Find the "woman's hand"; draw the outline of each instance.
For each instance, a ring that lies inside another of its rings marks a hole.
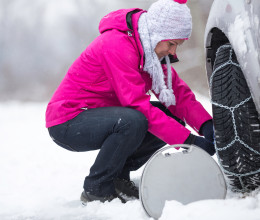
[[[192,144],[197,146],[204,150],[212,156],[215,154],[215,148],[213,142],[210,141],[205,138],[198,136],[196,136],[192,134],[190,134],[187,139],[184,143],[185,144],[189,144],[193,145]]]

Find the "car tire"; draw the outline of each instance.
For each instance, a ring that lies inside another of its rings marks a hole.
[[[212,74],[210,80],[211,93],[215,138],[215,146],[220,165],[226,177],[227,182],[232,191],[241,192],[250,192],[256,189],[260,186],[260,121],[248,86],[243,73],[238,63],[235,53],[230,44],[226,44],[218,48]]]

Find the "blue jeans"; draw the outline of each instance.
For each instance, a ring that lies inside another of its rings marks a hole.
[[[104,107],[100,108],[90,109],[84,111],[74,118],[62,124],[55,126],[49,128],[49,133],[55,143],[64,148],[71,151],[81,152],[100,149],[96,159],[90,170],[89,176],[86,177],[84,183],[84,190],[96,196],[105,196],[113,194],[115,191],[113,180],[115,177],[126,179],[130,179],[130,171],[138,170],[150,158],[153,153],[165,145],[166,143],[161,140],[147,131],[148,125],[146,117],[140,112],[131,108],[121,107]],[[152,102],[152,104],[164,111],[168,115],[175,117],[165,107],[158,102]]]

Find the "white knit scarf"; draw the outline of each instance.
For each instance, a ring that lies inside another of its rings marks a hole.
[[[155,93],[159,95],[159,101],[165,104],[167,108],[171,105],[175,105],[176,103],[175,97],[172,88],[172,74],[170,61],[169,56],[165,56],[166,61],[167,65],[167,88],[166,86],[162,66],[158,57],[154,50],[156,45],[160,40],[164,40],[165,39],[160,39],[159,41],[154,43],[155,45],[154,47],[151,39],[151,35],[147,24],[146,17],[147,13],[142,13],[142,14],[139,19],[138,24],[138,33],[139,33],[144,52],[145,58],[144,71],[148,72],[150,76],[152,79],[152,89]]]

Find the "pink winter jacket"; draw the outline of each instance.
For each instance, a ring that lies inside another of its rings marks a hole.
[[[175,144],[182,144],[186,140],[190,133],[190,131],[160,110],[150,104],[150,97],[147,93],[151,88],[152,82],[148,73],[143,71],[144,59],[144,54],[138,32],[138,20],[141,14],[146,12],[142,10],[132,15],[132,20],[133,30],[130,30],[127,25],[126,18],[127,13],[136,9],[123,9],[111,13],[107,15],[101,20],[99,28],[101,34],[93,41],[72,65],[54,94],[48,105],[46,113],[46,127],[54,126],[65,122],[75,117],[85,109],[112,106],[121,106],[135,109],[143,113],[148,120],[148,131],[170,145]],[[176,106],[169,106],[169,110],[176,116],[186,122],[198,132],[204,122],[211,119],[211,117],[196,99],[193,93],[184,81],[181,80],[175,70],[172,68],[173,75],[172,80],[173,88],[176,99]],[[167,67],[163,64],[163,68],[166,78],[167,74]]]

